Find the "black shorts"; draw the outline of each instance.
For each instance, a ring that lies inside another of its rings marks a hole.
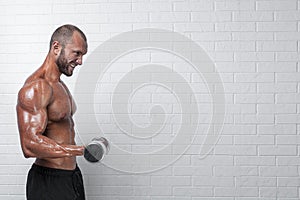
[[[75,170],[64,170],[44,167],[33,164],[28,174],[27,180],[26,191],[26,196],[28,200],[84,200],[85,196],[82,175],[80,170],[77,166]]]

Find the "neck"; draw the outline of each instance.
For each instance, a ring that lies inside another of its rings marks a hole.
[[[55,82],[60,81],[60,77],[62,73],[59,70],[54,58],[53,58],[48,54],[42,66],[42,67],[44,70],[44,75],[46,79],[52,82]]]

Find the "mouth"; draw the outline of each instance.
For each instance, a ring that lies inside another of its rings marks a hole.
[[[73,70],[77,65],[75,63],[70,64],[70,66]]]
[[[69,67],[71,71],[73,71],[77,65],[75,64],[77,63],[73,63],[69,64]]]
[[[77,66],[76,63],[72,63],[68,65],[68,74],[70,74],[70,76],[73,72],[76,66]]]

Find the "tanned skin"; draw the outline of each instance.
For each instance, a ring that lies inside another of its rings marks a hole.
[[[18,94],[17,112],[18,120],[18,125],[22,150],[25,158],[36,157],[35,164],[46,167],[70,170],[76,169],[76,156],[83,156],[84,146],[76,146],[74,139],[75,135],[73,117],[76,110],[76,105],[66,85],[62,82],[60,78],[62,74],[71,76],[75,67],[82,64],[82,58],[87,52],[87,45],[79,33],[75,31],[72,36],[72,39],[67,44],[63,45],[56,41],[51,44],[50,50],[42,66],[35,71],[25,82]]]

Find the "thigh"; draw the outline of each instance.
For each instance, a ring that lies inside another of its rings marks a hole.
[[[40,200],[44,199],[44,196],[47,191],[46,187],[46,183],[45,178],[38,173],[31,169],[28,174],[27,178],[26,189],[26,196],[27,200]]]
[[[26,189],[26,196],[28,200],[74,200],[76,199],[78,195],[73,185],[73,181],[72,176],[58,176],[51,174],[45,174],[37,172],[33,171],[35,170],[30,170],[28,175]]]
[[[85,193],[84,189],[83,178],[80,170],[78,168],[74,174],[73,180],[73,184],[75,188],[77,197],[76,200],[85,200]]]

